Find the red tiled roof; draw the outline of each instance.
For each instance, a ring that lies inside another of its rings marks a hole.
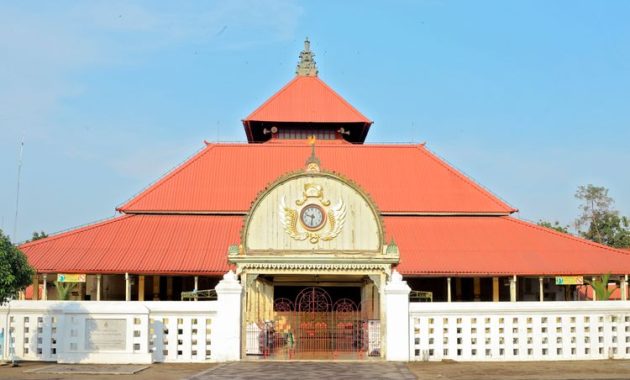
[[[399,246],[401,259],[398,269],[405,275],[453,276],[528,275],[574,275],[612,273],[630,273],[630,255],[624,252],[544,228],[506,216],[471,217],[463,216],[384,216],[387,237],[393,237]],[[176,273],[217,275],[228,271],[227,256],[228,245],[239,243],[243,217],[230,215],[126,215],[27,244],[20,247],[26,254],[31,264],[41,273],[114,273],[159,274]]]
[[[297,76],[248,116],[243,121],[303,122],[360,122],[372,124],[371,122],[318,77],[314,76]]]
[[[573,275],[614,273],[612,274],[630,273],[630,254],[625,252],[545,228],[507,216],[495,217],[473,217],[458,216],[454,217],[385,217],[386,233],[395,239],[401,253],[400,272],[404,274],[445,275],[469,274],[480,275]]]
[[[124,215],[119,217],[22,245],[20,249],[27,255],[30,264],[40,273],[117,273],[156,274],[224,274],[229,268],[227,261],[227,249],[230,244],[239,244],[243,216],[175,215]]]
[[[509,213],[515,210],[450,166],[420,145],[358,145],[322,142],[317,143],[316,152],[323,169],[339,173],[355,182],[370,194],[382,212],[451,213]],[[303,170],[305,161],[310,154],[310,148],[303,140],[289,143],[241,144],[209,144],[205,149],[119,208],[122,212],[182,212],[201,213],[224,212],[246,212],[259,192],[276,179],[290,171]]]

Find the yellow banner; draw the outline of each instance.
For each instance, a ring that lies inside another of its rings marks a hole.
[[[583,277],[584,276],[557,276],[556,279],[556,285],[582,285],[584,284]]]
[[[71,283],[82,282],[86,282],[86,274],[58,274],[57,277],[57,281],[60,282],[67,283],[65,282]]]

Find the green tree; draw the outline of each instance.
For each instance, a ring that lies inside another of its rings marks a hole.
[[[41,231],[39,232],[35,231],[34,233],[33,231],[32,238],[27,242],[30,242],[46,238],[49,236],[43,231]]]
[[[17,297],[19,291],[23,290],[32,283],[32,278],[35,273],[34,269],[28,264],[26,257],[9,239],[0,229],[0,305],[10,300]]]
[[[72,291],[76,288],[76,283],[65,283],[57,281],[56,280],[55,284],[57,292],[57,299],[60,300],[68,300]]]
[[[609,287],[610,274],[605,274],[598,278],[596,277],[593,281],[585,279],[585,282],[592,287],[596,298],[596,300],[602,301],[605,300],[609,300],[612,293],[616,290],[617,286],[616,286],[611,289]]]
[[[569,233],[569,226],[563,226],[558,222],[560,221],[555,221],[552,223],[547,221],[539,220],[537,224],[537,225],[551,229],[563,233]]]
[[[625,217],[619,216],[618,211],[611,208],[614,201],[608,194],[608,189],[590,184],[586,186],[580,186],[575,196],[583,202],[579,207],[582,212],[576,221],[576,226],[581,236],[587,239],[603,244],[618,248],[630,247],[630,221]]]

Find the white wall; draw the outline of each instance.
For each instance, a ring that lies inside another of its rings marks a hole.
[[[494,361],[553,360],[630,359],[630,301],[615,301],[585,302],[543,302],[489,303],[410,303],[410,360],[437,360],[450,359],[460,361]]]
[[[173,301],[146,301],[142,302],[104,301],[13,301],[0,307],[0,332],[4,332],[0,352],[5,359],[55,361],[66,363],[129,363],[218,361],[237,360],[240,354],[241,287],[233,273],[229,272],[217,287],[218,301],[181,302]]]

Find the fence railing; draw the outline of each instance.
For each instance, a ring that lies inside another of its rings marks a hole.
[[[464,361],[578,360],[601,359],[621,359],[630,358],[630,301],[600,301],[596,302],[544,302],[490,303],[410,303],[410,360],[439,360],[448,359]]]

